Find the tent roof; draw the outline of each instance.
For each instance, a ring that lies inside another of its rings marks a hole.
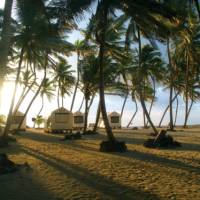
[[[61,107],[57,109],[52,112],[51,114],[58,113],[72,113],[70,111],[63,107]]]
[[[24,113],[23,113],[19,111],[17,111],[14,116],[24,116]]]
[[[75,116],[80,116],[78,115],[82,116],[85,114],[83,113],[78,111],[72,114]]]
[[[109,113],[109,116],[120,116],[120,114],[114,111],[114,112]]]

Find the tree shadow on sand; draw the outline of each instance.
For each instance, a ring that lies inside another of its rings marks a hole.
[[[79,182],[83,184],[96,190],[102,194],[108,196],[113,199],[138,199],[142,200],[143,199],[147,200],[150,199],[159,200],[159,197],[156,195],[146,191],[141,191],[141,189],[126,186],[112,180],[104,176],[97,174],[92,173],[92,172],[85,168],[76,165],[66,161],[64,161],[54,157],[41,152],[36,151],[32,149],[25,147],[21,147],[22,151],[27,154],[36,158],[46,163],[50,166],[61,172],[66,175],[75,179]]]

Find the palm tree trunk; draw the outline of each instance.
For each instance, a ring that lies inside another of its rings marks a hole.
[[[42,96],[42,104],[40,109],[37,115],[37,117],[40,115],[43,109],[44,105],[44,96]],[[34,121],[34,126],[33,127],[35,128],[36,123]]]
[[[189,88],[188,89],[189,85],[188,86],[189,82],[189,59],[187,55],[187,63],[186,67],[185,82],[185,115],[184,126],[182,127],[186,128],[188,115],[189,98],[189,96],[188,92]]]
[[[96,132],[98,125],[100,117],[100,111],[101,113],[100,106],[100,102],[99,102],[96,116],[95,124],[93,130],[95,132]]]
[[[170,122],[169,126],[170,126],[169,128],[172,132],[174,128],[173,123],[173,105],[172,101],[173,95],[173,69],[171,57],[170,48],[170,42],[168,37],[167,42],[167,46],[168,58],[169,62],[170,74],[170,93],[169,100],[170,116]]]
[[[15,82],[14,90],[13,93],[11,103],[9,110],[8,116],[7,119],[6,124],[3,135],[3,138],[6,140],[8,132],[10,128],[12,115],[13,113],[13,111],[15,100],[17,90],[17,86],[19,82],[20,75],[23,58],[24,52],[24,47],[22,47],[20,55],[19,66],[18,64],[17,74]]]
[[[162,122],[168,110],[170,105],[168,105],[165,110],[163,114],[159,123],[159,126],[157,127],[161,127]],[[176,99],[179,94],[180,93],[175,93],[177,94],[173,97],[172,102],[173,103],[175,99]]]
[[[33,103],[37,97],[39,93],[46,78],[47,69],[48,61],[48,53],[46,56],[44,70],[44,76],[41,82],[41,83],[38,88],[36,92],[28,106],[21,121],[20,122],[16,131],[17,132],[19,131],[25,118],[27,115]]]
[[[78,111],[80,112],[82,108],[84,101],[85,98],[84,95],[80,106]]]
[[[126,93],[123,103],[121,111],[121,115],[120,113],[121,117],[122,118],[124,110],[128,97],[128,93]]]
[[[61,98],[62,102],[62,107],[64,107],[64,96],[62,94],[62,100]]]
[[[127,93],[126,93],[124,101],[122,107],[120,117],[121,115],[121,119],[122,118],[125,106],[128,98],[129,92],[128,84],[127,81],[125,73],[122,74],[122,75],[126,85]]]
[[[25,86],[23,89],[21,94],[17,102],[13,112],[15,114],[18,110],[20,103],[21,102],[23,97],[26,92],[27,87]]]
[[[141,105],[146,116],[151,126],[154,131],[155,134],[158,134],[158,132],[151,119],[147,110],[144,99],[142,91],[142,89],[141,85],[142,81],[139,81],[140,86],[139,93],[140,97]],[[142,53],[141,43],[140,30],[138,26],[138,40],[139,56],[139,69],[141,69],[141,51]],[[142,77],[141,75],[140,77]]]
[[[128,129],[130,125],[135,117],[137,113],[138,109],[137,101],[135,99],[134,103],[135,101],[135,105],[136,109],[128,124],[127,127]]]
[[[60,103],[59,98],[60,94],[58,93],[60,93],[60,89],[58,85],[57,97],[57,101],[58,109],[60,107]]]
[[[89,104],[88,109],[88,114],[89,112],[89,111],[93,103],[95,97],[95,93],[94,96],[93,94]]]
[[[11,35],[11,18],[12,10],[13,0],[6,0],[5,2],[3,18],[3,22],[1,35],[0,48],[0,70],[1,68],[0,77],[0,98],[1,96],[2,90],[5,76],[6,74],[6,67],[8,59],[9,50]],[[1,103],[0,101],[0,105],[1,107]],[[1,102],[1,98],[0,100]]]
[[[186,125],[187,127],[187,122],[190,114],[191,112],[191,111],[194,101],[192,99],[190,106],[188,110],[187,117]]]
[[[99,29],[102,31],[99,31],[99,38],[96,39],[99,40],[99,76],[100,80],[99,85],[99,89],[100,101],[102,117],[103,119],[107,135],[110,142],[114,142],[115,140],[115,138],[112,132],[112,130],[109,123],[107,114],[106,109],[105,101],[104,88],[104,61],[105,43],[105,36],[107,21],[108,8],[105,5],[103,9],[102,7],[102,10],[99,22]]]
[[[146,118],[144,108],[143,111],[143,127],[146,128]],[[143,108],[143,107],[142,106],[142,108]]]
[[[155,84],[155,80],[153,76],[151,76],[152,81],[153,85],[153,91],[154,89],[153,97],[151,101],[150,107],[149,110],[149,115],[151,115],[151,113],[153,105],[155,99],[156,91]],[[146,126],[148,126],[148,122],[147,120]]]
[[[174,127],[176,126],[177,117],[178,113],[179,101],[177,96],[176,99],[176,110],[175,114]]]
[[[88,131],[87,130],[88,116],[88,97],[85,97],[85,114],[84,127],[84,132]]]
[[[14,112],[12,113],[16,113],[18,111],[24,100],[27,96],[28,94],[29,93],[36,82],[36,76],[33,82],[28,89],[24,94],[20,100],[15,107]]]
[[[72,112],[75,100],[78,87],[79,83],[79,68],[80,54],[81,53],[77,52],[77,79],[74,91],[71,105],[70,111]]]

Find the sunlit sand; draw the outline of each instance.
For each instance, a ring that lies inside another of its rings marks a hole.
[[[117,139],[126,141],[128,148],[128,152],[123,154],[117,153],[103,153],[99,152],[99,143],[106,138],[104,133],[96,136],[85,136],[81,140],[61,142],[59,139],[63,137],[62,135],[55,135],[43,133],[41,129],[35,130],[31,130],[16,137],[18,142],[5,149],[1,149],[0,152],[8,152],[9,158],[18,163],[22,163],[26,162],[30,165],[30,169],[22,169],[18,172],[12,174],[0,176],[0,189],[1,199],[17,200],[28,199],[32,200],[55,199],[154,199],[199,199],[200,193],[200,153],[200,128],[197,127],[171,133],[177,141],[182,142],[182,147],[175,149],[168,150],[148,149],[142,146],[143,142],[149,137],[148,134],[152,130],[128,130],[114,131]]]

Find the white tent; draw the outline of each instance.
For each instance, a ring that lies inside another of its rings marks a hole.
[[[121,117],[119,113],[115,112],[110,112],[112,113],[108,113],[108,120],[111,127],[112,128],[121,128]],[[100,119],[98,125],[99,127],[103,128],[105,127],[102,116],[100,116]]]
[[[73,115],[73,128],[76,129],[83,129],[84,127],[85,117],[84,113],[80,112],[75,112]]]
[[[24,113],[18,111],[15,113],[16,114],[12,116],[11,121],[11,125],[10,129],[13,130],[17,129],[19,125],[19,124],[21,121],[22,120],[23,120],[22,124],[20,128],[20,130],[25,130],[26,128],[26,116],[23,121]]]
[[[115,112],[111,112],[108,116],[108,119],[111,127],[114,128],[121,128],[121,117],[119,113]]]
[[[62,107],[53,111],[47,121],[46,125],[49,130],[50,128],[50,131],[55,132],[71,131],[73,127],[73,116],[72,112],[71,112],[66,109]]]

